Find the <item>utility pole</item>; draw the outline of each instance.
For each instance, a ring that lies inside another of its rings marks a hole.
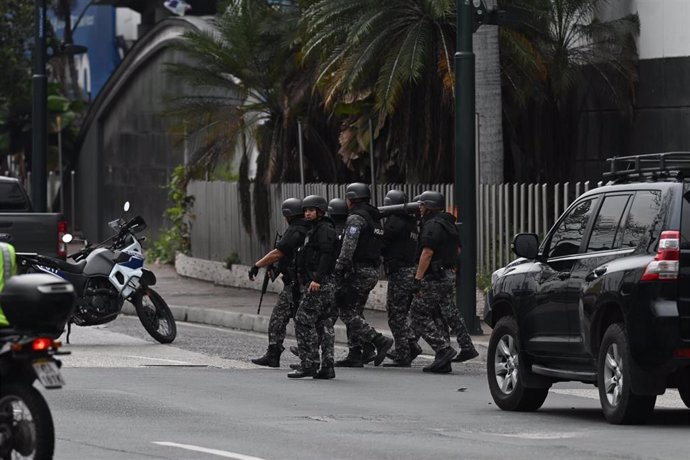
[[[475,98],[475,56],[473,52],[473,34],[481,24],[500,24],[503,18],[503,11],[487,10],[484,0],[456,0],[457,17],[456,21],[457,45],[454,59],[455,77],[455,204],[458,217],[458,227],[462,245],[459,268],[456,281],[456,302],[471,334],[481,334],[482,330],[476,315],[477,230],[476,205],[476,180]]]
[[[46,35],[47,20],[46,15],[46,0],[35,0],[35,25],[33,59],[32,94],[32,182],[31,186],[33,206],[37,212],[47,212],[47,128],[48,118],[47,114]]]

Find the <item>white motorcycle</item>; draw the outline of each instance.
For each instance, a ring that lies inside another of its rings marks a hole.
[[[172,343],[176,336],[176,322],[169,307],[160,295],[151,288],[156,282],[155,274],[144,268],[144,257],[141,243],[145,238],[135,236],[146,228],[145,220],[139,215],[127,221],[122,218],[109,222],[109,227],[115,231],[115,235],[96,245],[90,245],[71,255],[66,260],[29,253],[17,253],[17,259],[20,271],[24,273],[44,272],[62,277],[73,284],[76,295],[75,310],[68,323],[67,343],[72,324],[86,326],[105,324],[115,319],[120,313],[125,300],[130,301],[134,306],[141,323],[149,334],[160,343]],[[125,214],[129,209],[129,202],[126,202],[124,208]],[[65,239],[66,244],[71,241],[71,236],[67,235]]]

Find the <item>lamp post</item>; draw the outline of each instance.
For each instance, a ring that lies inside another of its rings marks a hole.
[[[483,24],[498,25],[508,23],[504,13],[495,9],[487,10],[484,0],[456,0],[457,17],[456,18],[457,50],[454,57],[455,77],[455,200],[458,217],[458,224],[462,247],[456,285],[456,303],[471,333],[482,333],[476,314],[477,233],[476,228],[476,156],[475,147],[475,56],[473,52],[473,33]]]
[[[32,97],[32,179],[31,187],[33,205],[37,212],[45,212],[47,208],[47,118],[47,93],[46,56],[46,29],[47,25],[46,12],[46,0],[35,0],[35,26],[33,56]]]

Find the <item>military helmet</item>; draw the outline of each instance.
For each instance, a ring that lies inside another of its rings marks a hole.
[[[386,206],[399,204],[403,204],[407,202],[407,195],[403,191],[394,189],[389,191],[386,195],[384,199],[384,205]]]
[[[445,199],[443,195],[439,192],[435,191],[426,191],[421,194],[419,198],[419,202],[423,204],[429,209],[436,210],[440,210],[444,209],[445,205]]]
[[[344,200],[339,198],[335,198],[330,200],[328,204],[328,213],[330,217],[339,216],[344,216],[348,215],[348,209],[346,204]]]
[[[302,200],[295,198],[289,198],[282,202],[281,207],[282,215],[287,218],[296,216],[303,215]]]
[[[328,209],[328,205],[326,201],[322,196],[316,195],[309,195],[302,200],[302,209],[312,208],[316,208],[324,213],[326,213]]]
[[[352,183],[346,186],[346,198],[351,200],[358,199],[368,199],[371,197],[371,193],[369,185],[362,183]]]

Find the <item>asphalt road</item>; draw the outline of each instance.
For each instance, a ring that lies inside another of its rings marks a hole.
[[[173,345],[160,345],[151,340],[136,319],[124,317],[102,328],[73,328],[72,344],[66,347],[74,353],[65,358],[64,374],[68,385],[61,390],[45,391],[56,425],[56,459],[211,459],[215,458],[254,459],[506,459],[556,458],[567,459],[622,458],[687,458],[690,445],[686,432],[690,424],[690,411],[684,407],[677,394],[671,392],[660,399],[649,425],[633,427],[610,426],[603,420],[593,387],[577,384],[555,385],[542,410],[528,414],[503,412],[494,406],[487,389],[483,362],[473,362],[458,366],[452,375],[430,375],[420,372],[425,360],[412,369],[338,369],[335,381],[287,380],[287,364],[298,360],[285,353],[282,369],[264,369],[248,363],[248,358],[263,353],[266,343],[265,336],[230,330],[178,323],[178,338]]]

